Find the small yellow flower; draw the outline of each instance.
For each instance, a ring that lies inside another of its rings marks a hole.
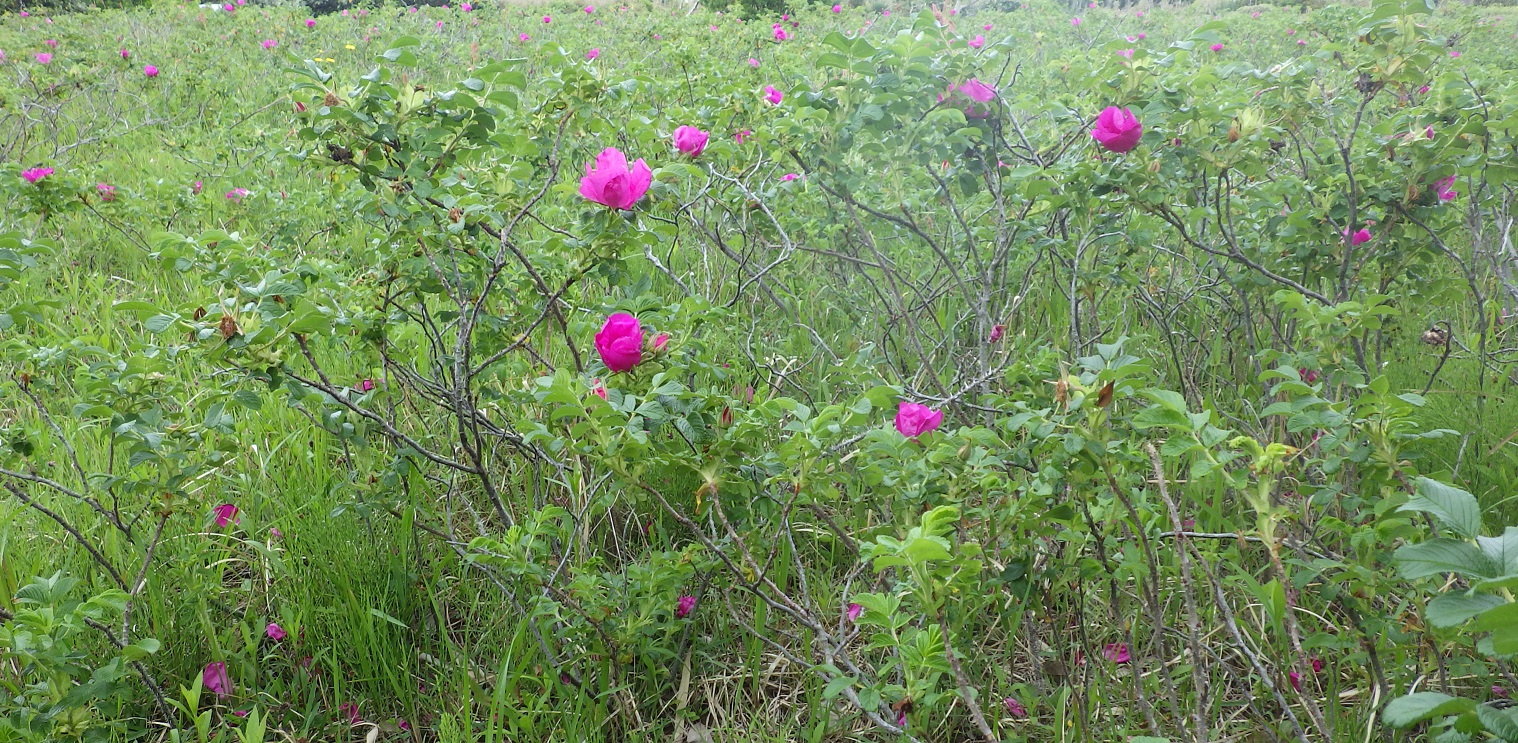
[[[357,48],[352,44],[348,44],[344,47],[348,50],[354,50]]]

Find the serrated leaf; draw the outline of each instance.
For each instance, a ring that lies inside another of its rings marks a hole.
[[[1464,623],[1480,614],[1508,602],[1500,597],[1490,594],[1480,594],[1446,593],[1436,597],[1429,602],[1425,610],[1425,616],[1430,625],[1440,628],[1454,627]]]
[[[148,332],[155,333],[163,332],[173,325],[178,319],[177,315],[165,314],[160,314],[149,317],[144,323],[144,327]]]
[[[1501,572],[1507,575],[1513,575],[1518,574],[1518,527],[1509,526],[1504,531],[1502,535],[1497,537],[1477,537],[1476,541],[1481,550],[1498,565]]]
[[[858,680],[854,677],[845,676],[836,678],[830,681],[823,690],[823,696],[827,699],[832,699],[842,694],[844,690],[853,686]]]
[[[1508,709],[1500,710],[1487,705],[1480,705],[1475,708],[1476,715],[1487,731],[1510,743],[1518,743],[1518,720],[1514,716],[1514,710]]]
[[[1381,718],[1383,723],[1394,728],[1406,728],[1434,717],[1438,717],[1456,714],[1467,710],[1475,702],[1436,692],[1417,692],[1391,700],[1382,711]]]
[[[1494,565],[1487,556],[1472,544],[1446,538],[1438,538],[1418,544],[1406,546],[1398,549],[1392,556],[1403,578],[1412,579],[1445,573],[1456,573],[1467,577],[1486,578],[1495,577]]]
[[[1405,504],[1399,508],[1399,512],[1421,512],[1431,514],[1446,526],[1467,539],[1478,536],[1481,529],[1481,511],[1476,498],[1468,492],[1425,477],[1419,477],[1416,484],[1416,494]]]

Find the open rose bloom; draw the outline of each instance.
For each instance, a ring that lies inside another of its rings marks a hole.
[[[1129,109],[1109,106],[1100,113],[1091,132],[1093,138],[1104,148],[1115,153],[1125,153],[1136,147],[1142,137],[1143,129],[1142,125]]]
[[[582,178],[579,193],[588,200],[614,209],[627,210],[639,201],[651,186],[652,172],[644,160],[639,159],[629,167],[626,156],[615,148],[607,148],[599,154],[595,163],[586,167],[586,175]]]

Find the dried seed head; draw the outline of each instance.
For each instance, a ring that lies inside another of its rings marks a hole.
[[[239,333],[239,328],[233,317],[229,315],[223,315],[219,323],[219,331],[223,338],[228,340]]]
[[[1450,335],[1448,331],[1442,328],[1435,326],[1424,331],[1421,336],[1422,343],[1432,346],[1446,346],[1450,341]]]

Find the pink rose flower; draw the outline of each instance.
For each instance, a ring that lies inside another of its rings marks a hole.
[[[709,133],[693,126],[685,125],[676,129],[673,134],[673,141],[676,148],[681,153],[693,158],[701,155],[709,140]]]
[[[1141,124],[1129,109],[1110,106],[1101,112],[1097,118],[1095,126],[1091,131],[1093,137],[1103,148],[1116,153],[1125,153],[1136,147],[1142,136],[1143,129]]]
[[[987,103],[996,97],[996,90],[975,78],[971,78],[956,89],[977,103]]]
[[[1457,180],[1457,176],[1452,175],[1438,181],[1436,185],[1436,191],[1440,201],[1451,201],[1458,197],[1459,193],[1450,189]]]
[[[626,372],[642,362],[643,332],[640,321],[634,316],[624,313],[615,313],[608,317],[601,330],[596,335],[594,341],[599,356],[608,369],[614,373]]]
[[[629,168],[625,155],[614,147],[602,151],[593,165],[587,164],[586,174],[581,180],[579,192],[585,199],[619,210],[629,209],[641,199],[650,187],[652,178],[651,170],[641,157]]]
[[[941,424],[943,417],[943,413],[917,403],[902,401],[895,419],[895,426],[899,433],[908,438],[915,439],[923,434],[936,430]]]
[[[202,680],[204,688],[210,691],[218,697],[229,696],[232,692],[232,686],[227,671],[225,662],[218,662],[208,663],[203,669]]]

